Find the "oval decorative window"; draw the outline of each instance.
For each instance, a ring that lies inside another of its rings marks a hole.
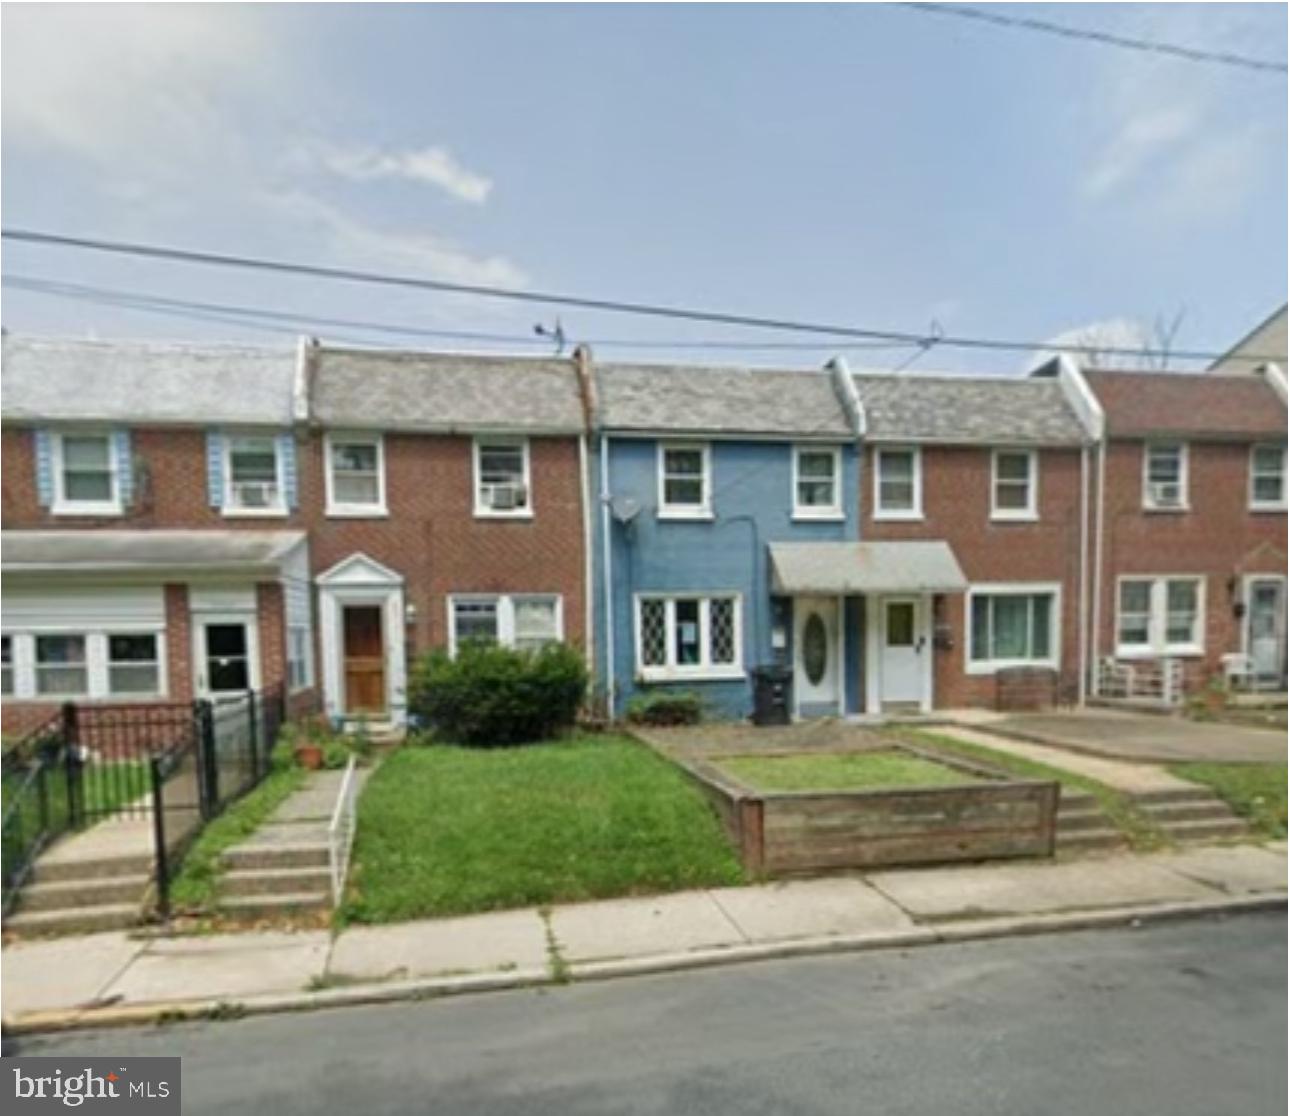
[[[828,639],[825,624],[818,613],[812,613],[808,618],[803,629],[803,644],[802,651],[803,665],[807,678],[812,685],[819,685],[825,674],[828,655]]]

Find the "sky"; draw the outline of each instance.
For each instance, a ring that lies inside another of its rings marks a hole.
[[[1177,323],[1173,347],[1223,351],[1287,298],[1287,77],[1189,62],[883,5],[4,5],[2,223],[16,227],[494,285],[910,332],[1034,340],[1151,338],[1156,323]],[[282,319],[165,315],[5,287],[3,326],[26,334],[289,343],[302,330],[336,341],[544,353],[552,347],[533,327],[560,322],[569,341],[591,341],[597,357],[812,366],[840,352],[856,366],[1018,374],[1033,361],[1027,353],[865,348],[736,351],[701,347],[712,342],[818,343],[810,337],[154,262],[5,242],[1,267],[6,283],[39,279],[282,313]],[[1285,61],[1287,16],[1284,4],[1008,5],[1008,14]],[[506,337],[507,343],[412,337],[300,321],[300,315]]]

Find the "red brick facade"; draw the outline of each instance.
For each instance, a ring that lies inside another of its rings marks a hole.
[[[992,451],[991,447],[924,445],[922,449],[922,519],[913,521],[875,519],[873,513],[874,447],[866,449],[861,497],[861,538],[868,540],[943,540],[949,544],[970,583],[1044,582],[1061,584],[1060,671],[1057,688],[1063,701],[1074,701],[1078,690],[1079,575],[1081,452],[1077,447],[1038,450],[1038,518],[1033,521],[1003,521],[991,519]],[[995,675],[968,673],[967,594],[953,593],[935,597],[935,624],[951,633],[952,646],[934,649],[933,704],[938,707],[994,707],[998,701]]]

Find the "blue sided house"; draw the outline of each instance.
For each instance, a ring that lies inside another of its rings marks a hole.
[[[622,715],[634,696],[664,690],[697,692],[713,717],[746,718],[753,708],[752,672],[760,666],[791,668],[793,716],[844,716],[861,710],[862,622],[859,597],[812,590],[809,578],[789,591],[778,585],[773,555],[784,546],[799,560],[858,540],[860,413],[852,381],[842,366],[816,371],[612,364],[594,365],[592,463],[598,506],[594,521],[595,645],[598,677],[610,715]]]

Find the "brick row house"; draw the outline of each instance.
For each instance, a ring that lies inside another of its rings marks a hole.
[[[787,679],[793,716],[868,716],[960,706],[1010,707],[1073,702],[1176,676],[1171,699],[1221,673],[1264,687],[1285,687],[1285,382],[1275,366],[1245,377],[1082,370],[1064,358],[1021,378],[852,372],[841,361],[813,371],[602,363],[585,350],[553,359],[358,350],[303,341],[295,352],[214,346],[41,341],[5,336],[3,359],[3,675],[5,732],[19,731],[63,700],[172,700],[282,684],[300,709],[317,706],[339,721],[404,722],[409,664],[419,652],[481,638],[525,648],[563,639],[587,653],[598,709],[620,716],[634,697],[672,688],[701,693],[714,716],[747,717],[760,669]]]

